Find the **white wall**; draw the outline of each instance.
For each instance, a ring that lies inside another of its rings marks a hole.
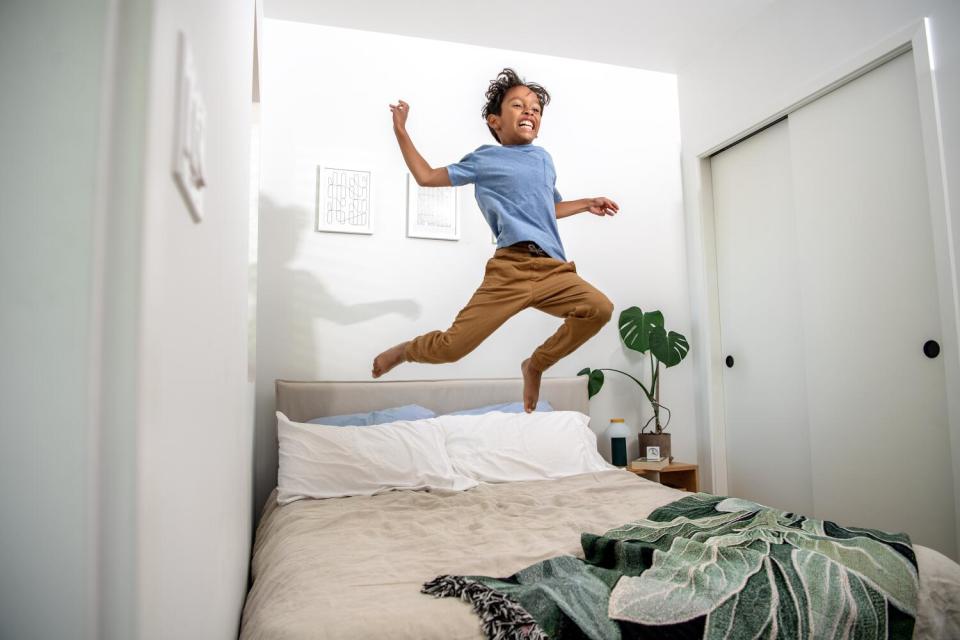
[[[800,3],[772,3],[766,11],[722,40],[722,44],[681,68],[678,80],[683,148],[684,199],[687,212],[691,305],[694,319],[693,336],[704,348],[694,354],[697,379],[698,430],[702,447],[709,446],[710,427],[720,419],[723,409],[718,388],[707,383],[711,377],[719,377],[721,353],[707,350],[708,341],[718,339],[717,329],[707,303],[715,294],[704,275],[714,268],[708,240],[713,232],[709,218],[703,216],[711,193],[701,189],[701,170],[698,156],[802,99],[821,85],[833,80],[836,70],[901,30],[912,27],[925,16],[929,17],[934,51],[934,77],[939,86],[939,107],[942,119],[947,186],[954,199],[948,214],[952,221],[954,252],[960,245],[960,111],[960,5],[954,0],[903,0],[881,3],[859,0],[844,2],[817,1]],[[957,337],[945,326],[944,347],[956,350]],[[952,434],[955,469],[960,457],[960,434]],[[960,391],[952,387],[947,393],[956,404]],[[954,286],[960,275],[956,263],[944,271],[954,271]]]
[[[402,98],[411,104],[408,128],[417,147],[433,166],[447,166],[482,144],[494,143],[480,115],[488,82],[506,65],[548,88],[555,100],[545,110],[539,143],[552,154],[558,173],[557,187],[567,200],[607,194],[622,206],[618,217],[601,219],[586,213],[559,222],[566,251],[581,275],[606,293],[619,311],[633,305],[664,311],[668,328],[687,334],[690,326],[683,236],[676,87],[673,75],[525,53],[267,19],[264,50],[257,389],[256,499],[258,510],[277,480],[273,379],[369,380],[372,358],[386,347],[433,329],[445,329],[479,284],[494,246],[469,186],[460,190],[462,237],[456,242],[405,238],[405,167],[393,134],[388,104]],[[520,362],[560,325],[557,319],[529,310],[514,318],[462,361],[446,365],[403,364],[385,379],[518,377]],[[373,172],[375,234],[366,236],[314,232],[317,166],[327,163],[369,167]],[[692,398],[692,369],[687,361],[663,375],[662,401],[674,411],[674,454],[684,459],[697,459]],[[547,376],[571,376],[584,366],[639,369],[633,356],[624,354],[614,320],[582,348],[547,372]],[[645,399],[633,383],[614,374],[593,405],[594,428],[602,432],[610,417],[621,416],[636,428],[650,413]]]
[[[147,103],[148,110],[144,185],[141,350],[141,421],[139,425],[137,517],[138,538],[139,638],[235,638],[246,590],[251,531],[252,384],[247,377],[247,323],[248,241],[254,2],[162,0],[154,7]],[[178,30],[183,30],[192,46],[200,90],[207,109],[205,214],[201,224],[193,221],[171,177]]]
[[[94,263],[97,210],[97,168],[103,64],[108,7],[103,0],[89,0],[68,4],[24,1],[0,3],[0,71],[4,96],[0,103],[0,129],[4,158],[0,179],[0,291],[4,292],[0,308],[0,499],[0,636],[15,638],[93,637],[96,628],[97,534],[97,485],[93,469],[97,455],[95,390],[99,371],[95,335]]]
[[[0,615],[3,638],[234,638],[246,590],[251,534],[253,386],[247,375],[247,306],[253,3],[147,0],[126,2],[0,3],[0,65],[5,93],[0,112],[5,161],[0,180],[4,233],[0,235],[2,398],[0,410]],[[176,30],[183,28],[191,39],[208,113],[206,218],[194,224],[171,179]]]

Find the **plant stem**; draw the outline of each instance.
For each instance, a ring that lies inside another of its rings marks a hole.
[[[651,379],[651,385],[652,393],[651,402],[654,414],[655,429],[654,430],[658,435],[662,430],[659,417],[658,386],[658,375],[657,377],[658,367],[655,368],[656,357],[651,352],[650,357]]]
[[[626,376],[638,384],[644,392],[649,401],[653,404],[654,400],[653,397],[649,390],[645,387],[641,381],[629,374],[625,372],[614,369],[602,368],[598,370],[605,371],[610,371],[619,373]]]
[[[660,422],[660,401],[659,377],[660,363],[659,359],[656,359],[656,369],[653,376],[655,381],[653,385],[656,402],[655,408],[656,420],[656,433],[658,434],[662,433],[663,428]]]
[[[654,366],[655,357],[651,352],[650,357],[651,379],[651,389],[654,395],[656,394],[657,386],[657,379],[656,372]]]

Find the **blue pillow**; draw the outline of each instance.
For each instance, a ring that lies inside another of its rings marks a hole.
[[[435,417],[435,412],[418,405],[412,404],[364,413],[360,413],[314,418],[307,422],[311,424],[319,424],[333,426],[370,426],[402,420],[416,420]]]
[[[504,403],[485,406],[472,409],[468,409],[452,412],[445,415],[480,415],[497,411],[507,413],[524,413],[524,407],[522,402],[514,402],[512,403]],[[540,412],[546,412],[553,411],[552,406],[546,401],[539,401],[536,406],[535,411]]]

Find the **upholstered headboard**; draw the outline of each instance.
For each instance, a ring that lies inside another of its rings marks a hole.
[[[321,382],[276,380],[276,408],[293,421],[305,421],[317,417],[370,411],[409,404],[418,404],[439,413],[506,402],[518,402],[522,400],[522,378],[510,379],[479,379],[416,381],[362,382]],[[556,410],[575,410],[588,414],[587,378],[583,376],[571,378],[544,378],[541,385],[540,399],[549,402]]]

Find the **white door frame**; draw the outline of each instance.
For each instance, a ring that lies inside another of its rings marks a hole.
[[[957,257],[960,247],[954,246],[951,233],[950,202],[945,174],[944,150],[939,103],[929,33],[929,18],[915,22],[804,86],[797,92],[803,97],[741,132],[717,142],[696,155],[699,171],[699,217],[691,222],[702,241],[702,247],[690,248],[704,251],[704,291],[699,293],[699,308],[706,310],[706,345],[709,351],[706,369],[697,373],[705,393],[713,491],[718,494],[727,494],[726,434],[721,345],[711,161],[710,156],[758,132],[824,95],[878,67],[897,56],[912,50],[919,102],[923,148],[926,160],[927,181],[943,335],[941,355],[944,359],[948,421],[954,473],[954,497],[958,536],[957,547],[960,556],[960,432],[960,291],[957,279]]]

